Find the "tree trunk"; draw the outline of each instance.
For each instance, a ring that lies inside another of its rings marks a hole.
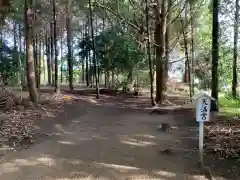
[[[33,40],[33,44],[34,58],[35,73],[36,81],[36,87],[38,90],[39,92],[39,85],[38,78],[39,80],[38,76],[39,72],[38,71],[38,62],[39,64],[38,60],[39,62],[38,57],[38,43],[37,36],[35,36]]]
[[[115,85],[115,71],[113,67],[112,72],[112,89],[114,89]]]
[[[44,56],[45,58],[44,54],[46,53],[44,50],[45,45],[46,41],[44,40],[42,40],[42,44],[41,48],[42,52],[41,50],[42,63],[42,67],[43,77],[43,82],[45,86],[46,80],[46,62]]]
[[[25,0],[25,21],[26,37],[25,35],[26,41],[26,45],[27,63],[27,76],[29,95],[31,100],[34,104],[37,101],[38,97],[38,92],[37,94],[35,75],[34,63],[33,44],[33,30],[31,25],[32,23],[32,15],[33,11],[32,6],[32,0],[29,1],[29,8],[28,5],[27,0]]]
[[[216,99],[218,101],[219,84],[218,81],[219,77],[218,71],[219,53],[219,23],[218,14],[219,4],[219,0],[213,0],[212,6],[213,10],[212,19],[212,85],[212,94],[211,92],[212,97]]]
[[[164,67],[163,69],[164,64],[163,60],[164,58],[164,54],[165,44],[164,40],[165,26],[166,26],[165,21],[165,0],[162,0],[161,3],[160,8],[161,6],[161,11],[160,16],[157,8],[155,11],[157,17],[155,25],[155,33],[156,51],[156,103],[160,104],[162,103],[164,99],[163,95],[164,85],[164,71],[163,73]],[[159,2],[158,0],[158,4],[160,4]],[[159,7],[158,5],[156,8]]]
[[[164,90],[167,91],[167,87],[168,75],[168,70],[169,70],[168,66],[169,60],[169,41],[171,29],[171,21],[172,17],[171,16],[172,0],[168,0],[167,11],[166,29],[165,40],[165,54],[164,71]]]
[[[192,94],[196,93],[194,91],[195,83],[194,79],[195,79],[194,73],[195,75],[195,29],[194,24],[195,26],[194,19],[194,14],[193,5],[194,7],[193,3],[190,2],[189,5],[190,3],[190,11],[191,15],[190,19],[191,31],[191,78],[192,90]]]
[[[55,86],[55,79],[54,64],[54,59],[55,61],[54,55],[55,57],[54,50],[54,26],[52,21],[50,24],[50,48],[51,64],[51,69],[52,75],[51,73],[52,77],[51,76],[52,80],[52,86]]]
[[[232,94],[233,98],[237,99],[237,67],[238,51],[238,30],[239,24],[238,26],[239,20],[239,0],[236,0],[236,9],[235,13],[234,30],[234,46],[233,61],[232,67],[233,69],[232,89]]]
[[[85,71],[84,66],[85,66],[84,62],[84,58],[82,57],[81,56],[82,60],[82,82],[84,85],[85,81]]]
[[[85,81],[85,68],[84,70],[85,63],[84,65],[85,61],[84,63],[85,57],[80,57],[82,60],[82,64],[81,62],[82,68],[82,82],[84,85]],[[85,36],[84,37],[85,32],[84,25],[82,27],[81,36],[82,34],[81,38],[82,36],[82,42],[84,40]],[[84,24],[84,20],[82,23]]]
[[[88,88],[90,84],[89,79],[89,58],[90,60],[89,55],[87,51],[86,62],[86,84]]]
[[[63,39],[61,35],[61,43],[60,47],[61,55],[61,62],[60,69],[61,73],[60,82],[63,83]]]
[[[56,5],[55,0],[52,0],[53,12],[53,27],[54,31],[53,32],[54,44],[55,60],[55,91],[56,93],[60,93],[59,83],[58,74],[58,57],[57,42],[57,34],[56,19]]]
[[[18,56],[19,66],[20,72],[21,88],[23,91],[25,84],[24,72],[26,74],[25,72],[25,68],[23,68],[22,57],[22,37],[21,30],[21,26],[19,23],[18,27],[19,37],[19,51]]]
[[[98,79],[99,81],[98,76],[98,70],[96,57],[95,44],[94,34],[93,27],[93,16],[92,11],[91,0],[89,0],[89,5],[90,21],[91,31],[92,47],[93,53],[93,57],[92,61],[93,59],[94,71],[95,78],[96,92],[96,98],[99,99],[99,86]]]
[[[19,61],[19,52],[17,52],[17,25],[15,21],[14,23],[13,33],[14,37],[14,51],[12,55],[14,60],[18,60]],[[19,85],[21,89],[21,71],[20,71],[16,74],[17,76],[17,80],[19,84]],[[20,62],[19,65],[21,67],[21,66]],[[22,68],[20,68],[18,68],[20,69]]]
[[[38,61],[37,66],[38,71],[37,80],[37,85],[38,91],[40,91],[41,79],[41,40],[39,39],[37,48],[38,54],[38,59],[37,57]]]
[[[146,20],[147,36],[147,53],[148,57],[149,69],[150,85],[150,89],[151,103],[152,106],[155,106],[154,95],[153,96],[154,91],[153,84],[153,72],[151,55],[150,42],[149,24],[149,13],[148,0],[145,0],[146,6],[145,12]]]
[[[46,38],[45,36],[46,45],[45,43],[46,47],[47,62],[47,68],[48,74],[47,72],[48,76],[48,85],[51,85],[52,83],[51,79],[52,80],[51,66],[51,62],[50,47],[50,39],[47,34],[46,32]]]
[[[73,90],[73,71],[72,54],[72,31],[71,27],[72,17],[72,0],[67,0],[67,17],[66,21],[67,35],[67,39],[68,55],[67,59],[68,63],[68,67],[69,81],[69,89],[72,90]]]
[[[186,34],[185,25],[183,19],[184,18],[181,18],[181,22],[183,35],[184,46],[185,52],[185,76],[184,80],[186,81],[183,81],[189,83],[189,95],[191,99],[192,97],[191,84],[191,80],[190,65],[189,57],[188,48],[187,36]],[[187,2],[185,5],[185,23],[187,23]]]

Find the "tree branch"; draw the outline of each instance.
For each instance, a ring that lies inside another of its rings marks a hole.
[[[97,0],[95,0],[95,1],[99,7],[108,11],[117,17],[125,21],[125,22],[136,30],[138,31],[141,29],[139,27],[132,23],[123,16],[115,12],[110,8],[103,5]]]

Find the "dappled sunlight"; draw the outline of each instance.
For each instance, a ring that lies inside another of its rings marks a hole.
[[[18,167],[25,166],[35,166],[39,164],[40,164],[50,167],[55,166],[56,164],[54,159],[49,157],[44,156],[40,157],[39,157],[27,159],[17,159],[12,162],[18,166]]]
[[[77,144],[69,141],[57,141],[58,143],[66,145],[75,145]]]
[[[19,166],[33,166],[38,164],[38,162],[37,161],[33,161],[28,159],[17,159],[13,162],[15,163]]]
[[[107,140],[109,138],[103,137],[99,134],[94,134],[96,135],[92,135],[92,138],[104,140]]]
[[[193,180],[206,180],[206,177],[203,175],[193,175],[189,176],[191,175],[186,175],[187,177],[192,179]],[[217,179],[220,180],[224,180],[222,179]]]
[[[100,165],[107,168],[111,168],[121,170],[119,169],[128,170],[139,170],[141,169],[136,167],[130,166],[120,165],[116,164],[112,164],[102,163],[95,162],[92,164],[99,165]]]
[[[166,177],[159,177],[153,178],[155,177],[149,177],[148,175],[140,174],[135,174],[137,175],[132,175],[127,178],[129,180],[167,180]]]
[[[156,175],[160,175],[164,176],[168,178],[172,178],[176,176],[176,173],[171,172],[162,170],[158,171],[154,171],[154,172]]]
[[[179,126],[178,121],[174,115],[156,116],[149,115],[144,108],[140,107],[137,98],[121,99],[113,100],[113,98],[96,100],[89,98],[93,105],[88,109],[86,114],[71,118],[66,118],[63,123],[57,121],[52,125],[51,138],[36,145],[35,144],[25,152],[20,153],[19,158],[6,163],[0,164],[0,179],[7,180],[15,180],[7,178],[12,176],[16,177],[20,175],[20,180],[25,180],[26,175],[24,175],[29,173],[26,178],[48,180],[78,180],[82,179],[93,180],[110,180],[114,179],[135,180],[177,180],[183,178],[194,180],[202,180],[199,172],[194,169],[191,172],[192,159],[196,161],[194,156],[188,156],[189,164],[185,162],[185,155],[194,154],[198,151],[182,141],[191,139],[194,135],[187,135],[190,131],[190,127],[186,126],[187,132],[185,135],[185,127]],[[167,133],[157,131],[158,125],[166,122],[171,124],[171,130]],[[171,153],[167,154],[160,153],[168,148],[170,149]],[[126,109],[119,108],[131,107]],[[132,110],[136,108],[141,110]]]
[[[78,124],[82,121],[78,120],[73,120],[72,123],[77,124]]]
[[[53,158],[45,157],[40,157],[38,158],[34,157],[36,158],[22,159],[16,159],[11,162],[7,162],[0,165],[0,175],[7,174],[11,173],[20,172],[22,167],[26,167],[37,166],[39,168],[41,167],[38,165],[43,165],[47,167],[51,167],[56,166],[56,163],[54,159]]]
[[[88,141],[92,140],[92,137],[78,137],[77,140],[80,141]]]
[[[49,157],[39,157],[41,158],[37,158],[36,161],[40,163],[46,165],[44,166],[49,166],[49,167],[57,165],[56,164],[56,163],[54,159]]]
[[[146,138],[152,139],[156,139],[156,137],[151,135],[145,134],[137,134],[133,136]]]
[[[123,144],[125,144],[133,146],[143,147],[152,146],[156,145],[156,142],[150,141],[146,141],[134,139],[127,136],[124,136],[120,137],[120,142]]]
[[[63,125],[59,124],[55,124],[54,126],[56,129],[57,130],[61,132],[65,131],[64,130]]]
[[[15,172],[19,170],[19,166],[16,165],[18,164],[9,162],[7,163],[1,164],[0,169],[0,175],[7,173],[11,173]]]
[[[55,124],[54,126],[57,131],[58,131],[60,132],[56,132],[55,135],[59,134],[57,135],[64,135],[62,134],[69,135],[73,134],[73,132],[69,131],[66,130],[66,128],[64,128],[64,126],[60,124]]]
[[[81,165],[86,164],[84,161],[80,160],[73,160],[69,159],[65,159],[63,160],[70,164],[75,165]]]

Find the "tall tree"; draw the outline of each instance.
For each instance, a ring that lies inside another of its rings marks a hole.
[[[61,45],[60,43],[61,58],[61,63],[60,67],[61,73],[60,82],[63,83],[63,38],[61,35],[61,43],[60,41]]]
[[[238,51],[238,38],[239,22],[239,8],[240,10],[239,4],[239,0],[237,0],[235,1],[236,5],[235,15],[234,26],[234,47],[233,58],[233,62],[232,66],[233,70],[232,87],[232,94],[233,98],[237,98],[237,67]]]
[[[25,0],[25,6],[24,4],[25,14],[24,12],[25,20],[25,26],[26,36],[25,34],[26,41],[26,45],[27,63],[27,74],[28,88],[29,94],[31,101],[35,103],[37,101],[38,97],[38,95],[36,87],[35,71],[34,62],[33,42],[33,25],[32,27],[33,21],[32,23],[33,17],[33,4],[32,0],[29,0],[29,3]]]
[[[52,0],[53,12],[53,34],[54,44],[54,48],[55,56],[54,54],[55,60],[55,92],[58,93],[60,92],[59,84],[58,71],[58,57],[57,42],[57,34],[56,19],[56,4],[55,0]]]
[[[194,10],[195,4],[194,2],[190,0],[189,2],[190,12],[190,18],[191,34],[191,80],[192,94],[194,94],[194,87],[195,81],[194,82],[195,75],[194,77],[195,63],[195,25]]]
[[[153,95],[154,91],[153,84],[153,72],[152,63],[150,45],[150,41],[149,24],[149,7],[148,0],[145,0],[146,7],[145,12],[146,20],[146,24],[147,40],[147,53],[148,57],[149,69],[150,85],[150,89],[151,101],[152,106],[155,106],[154,96]]]
[[[72,90],[73,90],[73,71],[72,48],[72,31],[71,27],[72,21],[72,0],[67,0],[67,16],[66,21],[67,37],[67,47],[68,51],[67,58],[68,66],[69,82],[69,89]]]
[[[95,42],[94,34],[93,25],[93,20],[92,5],[91,0],[89,0],[89,8],[90,18],[91,34],[92,44],[93,56],[93,60],[92,58],[94,67],[95,82],[96,84],[95,83],[96,89],[96,98],[99,99],[99,85],[98,81],[99,83],[98,74],[98,70],[96,58]]]
[[[46,49],[47,61],[47,70],[48,74],[47,72],[48,76],[48,85],[51,85],[52,81],[52,75],[51,66],[51,62],[50,47],[50,37],[49,39],[48,34],[46,31],[45,38],[45,45]]]
[[[88,88],[90,84],[89,79],[90,79],[89,74],[89,66],[90,58],[88,52],[86,54],[86,84]],[[90,35],[89,30],[88,22],[85,27],[85,35],[86,33],[85,37],[89,38],[89,33]]]
[[[54,69],[55,69],[54,66],[54,59],[55,61],[54,56],[55,56],[54,51],[54,28],[53,21],[51,21],[50,26],[50,51],[51,63],[50,61],[51,67],[50,65],[51,69],[51,73],[53,74],[51,74],[52,78],[51,76],[52,82],[52,87],[55,83],[55,79],[54,72],[55,74]]]
[[[166,22],[167,22],[166,26],[165,41],[165,54],[164,71],[164,88],[166,92],[167,88],[167,83],[168,77],[168,73],[169,67],[168,69],[169,57],[169,44],[171,29],[170,30],[171,26],[171,22],[172,16],[171,18],[172,11],[171,13],[172,9],[172,0],[168,0],[167,11],[167,18]]]
[[[14,23],[13,33],[14,37],[14,49],[12,57],[16,60],[18,59],[18,55],[19,53],[17,51],[17,25],[15,21]],[[18,83],[21,85],[20,73],[17,74],[18,79]]]
[[[85,62],[84,64],[85,57],[80,57],[81,61],[82,68],[81,72],[82,70],[82,82],[84,85],[85,79],[85,68],[84,70]],[[84,30],[85,32],[84,28],[85,26],[84,25],[84,21],[82,21],[81,32],[81,39],[83,42],[84,38]]]
[[[182,29],[183,35],[184,48],[185,54],[185,67],[184,78],[184,82],[190,83],[189,84],[189,92],[190,98],[192,98],[191,81],[190,62],[189,59],[189,54],[188,45],[187,34],[186,30],[187,31],[186,27],[188,22],[187,15],[188,15],[187,11],[188,13],[187,5],[188,5],[186,1],[185,3],[185,19],[181,18]]]
[[[25,84],[25,77],[24,72],[25,74],[25,68],[23,68],[24,66],[22,65],[26,63],[22,63],[23,58],[22,57],[22,37],[21,26],[22,25],[18,24],[18,31],[19,47],[19,51],[18,56],[19,64],[20,74],[21,84],[21,88],[23,91]]]
[[[37,85],[38,91],[40,91],[41,77],[41,65],[42,67],[41,61],[41,57],[42,59],[41,54],[41,43],[42,45],[40,37],[39,38],[37,48],[37,55],[38,53],[37,60],[37,67],[38,71],[37,80]]]
[[[155,33],[156,53],[156,103],[160,104],[163,102],[163,98],[164,80],[164,61],[163,63],[164,55],[165,43],[164,39],[166,24],[166,11],[165,7],[166,1],[164,0],[156,0],[155,13],[156,20],[155,21]],[[158,9],[160,6],[160,10]]]
[[[212,97],[216,99],[218,101],[219,83],[218,65],[219,63],[219,20],[218,16],[219,12],[219,0],[213,0],[212,3],[212,81],[211,88],[212,92],[211,93]]]

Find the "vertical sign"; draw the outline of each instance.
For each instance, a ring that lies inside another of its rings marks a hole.
[[[203,164],[203,149],[204,131],[204,122],[209,121],[210,117],[210,113],[211,97],[205,94],[201,94],[196,100],[196,121],[199,122],[199,151],[200,163]]]

